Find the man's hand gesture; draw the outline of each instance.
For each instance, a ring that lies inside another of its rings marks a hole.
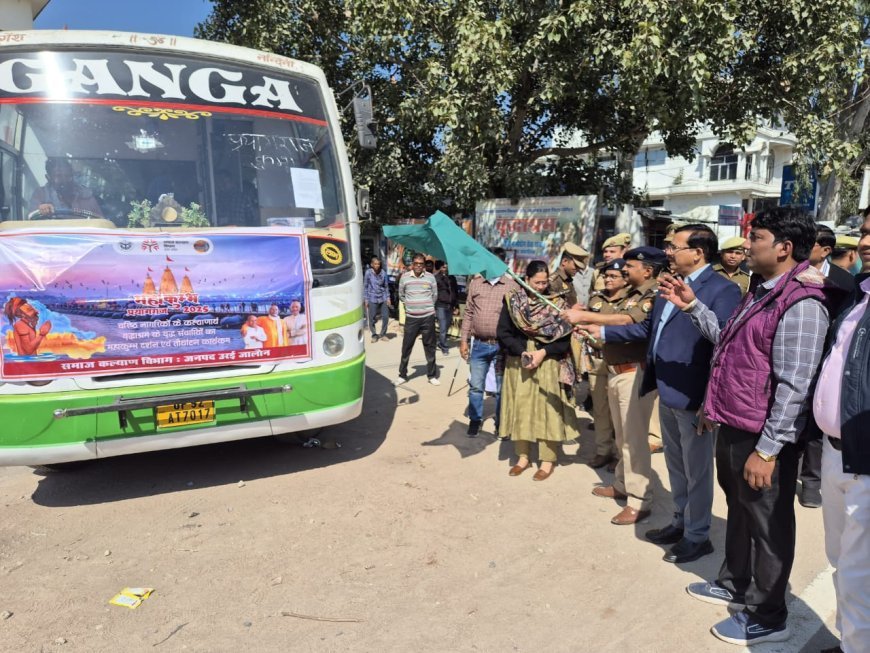
[[[682,310],[691,304],[696,298],[694,293],[690,287],[682,280],[670,275],[663,275],[659,280],[659,292],[660,296],[674,304],[678,308]]]

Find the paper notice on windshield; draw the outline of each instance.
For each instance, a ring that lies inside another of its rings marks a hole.
[[[319,171],[311,169],[297,168],[290,168],[291,178],[294,196],[294,202],[296,207],[300,208],[323,209],[324,207],[322,192],[319,175]]]

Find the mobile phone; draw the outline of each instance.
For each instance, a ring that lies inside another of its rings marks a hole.
[[[521,355],[521,363],[523,367],[527,368],[531,366],[533,360],[532,355],[528,352],[523,352]]]

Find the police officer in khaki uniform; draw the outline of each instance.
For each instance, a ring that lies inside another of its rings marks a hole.
[[[740,267],[745,259],[745,239],[740,236],[735,236],[727,239],[720,244],[720,262],[711,267],[716,272],[739,286],[741,291],[741,295],[745,295],[748,292],[750,283],[750,274]]]
[[[592,415],[595,429],[595,455],[588,465],[596,469],[612,463],[615,469],[619,454],[616,444],[615,437],[608,399],[608,369],[604,357],[603,346],[599,341],[591,342],[587,341],[586,351],[588,364],[590,387],[593,405]],[[616,314],[627,293],[626,287],[627,283],[623,273],[625,261],[620,258],[604,264],[601,270],[605,288],[602,292],[594,292],[590,298],[588,308],[590,312],[605,315]]]
[[[647,438],[650,419],[656,392],[651,392],[641,397],[640,390],[647,349],[645,340],[628,343],[604,343],[604,357],[608,367],[608,395],[618,448],[621,452],[621,459],[617,466],[613,486],[597,486],[593,491],[596,496],[615,499],[627,499],[627,506],[610,521],[617,525],[629,525],[637,523],[650,515],[652,502],[650,449]],[[657,274],[666,266],[667,258],[663,251],[653,247],[637,247],[625,253],[625,271],[630,288],[617,313],[610,315],[595,314],[589,311],[567,310],[562,317],[574,324],[578,324],[594,338],[603,341],[602,334],[607,325],[623,325],[643,322],[652,310],[657,292]]]
[[[599,291],[604,291],[604,283],[602,275],[602,269],[605,264],[622,256],[631,241],[631,236],[627,233],[619,233],[605,240],[602,246],[602,255],[604,262],[596,265],[596,270],[592,278],[592,285],[591,292]]]
[[[573,243],[566,243],[562,250],[559,261],[559,266],[554,273],[550,275],[549,282],[550,291],[554,294],[560,294],[564,296],[569,306],[573,306],[578,303],[576,291],[572,282],[574,276],[578,270],[578,265],[582,264],[589,253],[581,247]]]

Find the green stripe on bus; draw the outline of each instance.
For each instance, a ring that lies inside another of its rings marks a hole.
[[[113,404],[121,393],[125,398],[148,397],[195,392],[207,399],[208,390],[225,388],[242,384],[252,389],[291,385],[292,392],[253,396],[248,399],[246,412],[240,410],[239,400],[216,399],[216,419],[214,423],[190,427],[191,429],[243,424],[259,420],[274,419],[343,406],[361,399],[364,390],[365,353],[352,359],[317,367],[268,374],[198,380],[120,388],[0,396],[0,423],[5,427],[0,432],[0,449],[45,446],[98,441],[112,438],[171,433],[171,429],[155,430],[153,409],[127,410],[127,427],[122,427],[116,412],[68,417],[59,420],[53,416],[56,408],[75,408]],[[166,403],[174,402],[170,395]]]
[[[334,329],[353,324],[363,319],[363,308],[361,304],[360,306],[347,313],[315,322],[315,331],[322,331]]]

